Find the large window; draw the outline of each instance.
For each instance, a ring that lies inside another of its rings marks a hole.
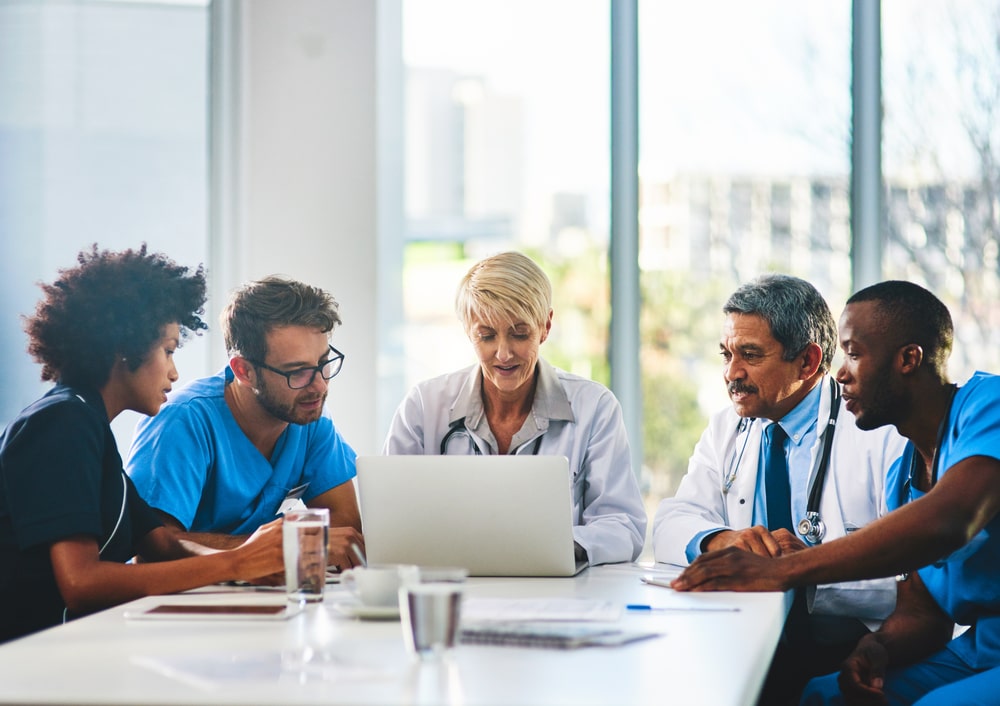
[[[851,22],[849,3],[804,3],[793,0],[748,3],[735,0],[689,3],[648,0],[639,5],[640,88],[640,216],[641,318],[645,467],[652,510],[659,498],[673,494],[710,413],[728,404],[717,351],[724,301],[738,285],[766,272],[782,272],[808,279],[825,295],[836,317],[850,289],[849,157]]]
[[[74,254],[96,242],[101,248],[119,249],[147,243],[151,249],[166,252],[179,263],[194,266],[207,260],[206,144],[208,11],[206,3],[76,2],[48,1],[0,3],[0,258],[5,263],[0,285],[0,356],[6,369],[0,395],[0,418],[4,423],[42,392],[38,367],[27,358],[20,316],[31,312],[40,294],[35,282],[53,279],[58,268],[74,265]],[[201,338],[193,340],[178,359],[182,381],[206,373],[207,357]],[[122,414],[115,429],[129,439],[136,417]]]
[[[609,18],[606,0],[510,0],[404,0],[406,252],[404,274],[406,384],[474,363],[475,359],[453,310],[454,293],[461,277],[475,260],[506,249],[520,249],[536,257],[552,279],[555,291],[553,332],[541,352],[552,364],[607,382],[608,289],[607,260],[609,194]]]
[[[837,316],[853,286],[850,259],[851,4],[779,0],[639,1],[640,265],[644,468],[650,505],[673,492],[709,413],[727,404],[716,351],[723,301],[738,284],[770,270],[795,274],[816,283]],[[404,103],[404,223],[404,385],[474,362],[451,305],[457,282],[472,261],[502,249],[520,248],[537,258],[555,282],[555,326],[541,353],[557,365],[608,384],[610,154],[610,2],[604,0],[401,0]],[[0,397],[0,421],[9,419],[42,390],[18,320],[37,300],[36,281],[49,279],[91,242],[110,249],[147,244],[191,265],[208,260],[207,166],[209,1],[40,0],[0,3],[0,253],[6,265],[0,284],[0,357],[8,367]],[[882,1],[885,210],[883,275],[923,282],[945,299],[955,318],[957,335],[951,373],[959,381],[975,369],[1000,370],[1000,90],[1000,0]],[[205,341],[197,339],[179,358],[183,381],[210,372]],[[280,33],[262,31],[247,39],[263,57],[273,47],[299,49]],[[273,62],[239,64],[244,72],[279,71]],[[281,11],[304,14],[311,4],[289,1]],[[254,242],[262,257],[280,241]],[[286,207],[286,194],[275,193],[275,213]],[[341,298],[376,296],[370,291],[341,293]],[[229,5],[252,14],[250,2]]]

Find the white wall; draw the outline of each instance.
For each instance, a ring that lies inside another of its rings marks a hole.
[[[332,341],[346,356],[343,372],[331,383],[328,404],[343,435],[360,454],[378,452],[387,425],[386,409],[376,403],[380,337],[391,337],[394,327],[385,317],[396,310],[398,268],[390,261],[379,269],[379,226],[384,237],[400,239],[396,246],[382,249],[401,253],[401,239],[396,228],[385,229],[392,217],[377,221],[378,41],[377,13],[381,4],[370,0],[222,0],[213,12],[213,36],[218,38],[213,71],[216,122],[213,126],[213,224],[218,244],[210,264],[214,287],[211,316],[216,318],[226,293],[241,282],[277,272],[329,290],[340,303],[343,325],[334,333]],[[212,344],[221,367],[225,359],[223,342],[217,338]],[[400,159],[381,155],[389,172]],[[390,277],[380,296],[380,275]]]

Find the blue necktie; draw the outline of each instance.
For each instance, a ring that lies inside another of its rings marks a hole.
[[[788,466],[784,450],[784,441],[788,438],[786,432],[775,421],[763,431],[768,441],[765,458],[765,496],[768,529],[772,532],[781,527],[793,531],[791,514],[790,485]],[[796,589],[792,606],[786,620],[782,640],[786,645],[786,649],[804,648],[808,643],[809,614],[806,605],[806,592],[802,589]]]
[[[784,442],[788,436],[776,421],[763,430],[769,442],[765,459],[765,492],[767,523],[768,529],[772,531],[782,527],[792,531],[790,485],[787,461],[784,450]]]

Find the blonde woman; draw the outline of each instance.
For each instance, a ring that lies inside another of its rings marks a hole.
[[[385,454],[534,454],[567,456],[571,473],[576,558],[587,560],[590,565],[636,560],[642,550],[647,519],[631,462],[630,451],[620,406],[612,393],[599,383],[559,370],[540,357],[540,348],[548,337],[553,321],[551,282],[536,262],[518,252],[505,252],[477,262],[460,281],[456,298],[456,312],[469,338],[478,362],[470,367],[420,383],[410,391],[395,413],[384,447]]]

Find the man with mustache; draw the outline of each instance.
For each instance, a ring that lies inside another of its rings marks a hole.
[[[239,545],[252,532],[297,502],[330,510],[329,564],[349,568],[357,560],[351,544],[363,547],[360,518],[354,487],[356,454],[338,432],[324,406],[330,380],[340,371],[344,356],[329,343],[330,334],[341,321],[336,301],[324,290],[296,281],[274,276],[247,284],[234,292],[222,314],[221,323],[230,360],[228,366],[214,376],[193,381],[175,393],[157,415],[139,422],[126,468],[143,498],[159,512],[166,526],[179,536],[221,549]]]
[[[785,555],[851,533],[885,513],[884,483],[887,469],[902,452],[904,440],[891,429],[862,433],[847,414],[841,414],[840,390],[829,374],[837,342],[836,324],[824,299],[811,284],[795,277],[774,274],[762,277],[739,288],[722,307],[725,317],[720,345],[724,379],[733,405],[714,415],[696,447],[676,495],[661,502],[654,521],[653,542],[655,560],[685,566],[705,552],[732,547],[766,557]],[[895,583],[885,580],[813,586],[798,593],[766,683],[761,703],[793,703],[807,678],[832,670],[858,640],[890,613],[895,602]],[[812,489],[822,490],[816,510],[824,531],[799,537],[799,520],[806,517]]]
[[[959,386],[950,382],[946,367],[954,336],[951,315],[940,300],[924,288],[906,281],[885,281],[860,290],[849,299],[840,320],[840,343],[846,357],[836,377],[843,384],[847,408],[862,429],[893,425],[910,443],[889,473],[886,484],[890,513],[852,536],[788,557],[765,558],[726,550],[710,554],[693,563],[672,585],[679,590],[780,591],[818,581],[841,581],[896,574],[900,580],[896,608],[878,631],[862,638],[837,675],[817,679],[808,686],[802,704],[906,704],[962,706],[997,703],[1000,686],[1000,412],[1000,376],[977,372]],[[970,627],[953,639],[955,623]]]

